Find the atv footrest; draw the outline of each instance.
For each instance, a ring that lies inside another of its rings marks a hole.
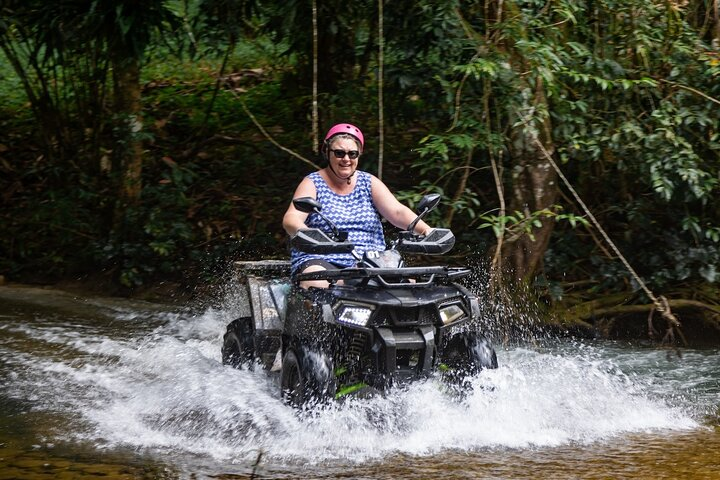
[[[255,335],[255,347],[256,353],[264,368],[269,371],[272,366],[276,355],[281,346],[281,335],[279,330],[256,330]]]

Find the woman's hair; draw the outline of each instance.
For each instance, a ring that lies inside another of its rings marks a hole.
[[[349,140],[353,140],[357,146],[360,153],[363,151],[363,147],[358,138],[353,135],[345,133],[341,133],[333,136],[324,141],[321,147],[321,151],[322,157],[325,161],[329,162],[329,155],[330,145],[336,141],[345,139]]]
[[[350,134],[342,134],[338,134],[328,139],[326,143],[328,149],[331,143],[333,143],[337,140],[341,140],[346,139],[354,141],[358,147],[358,150],[362,153],[363,148],[358,138]]]

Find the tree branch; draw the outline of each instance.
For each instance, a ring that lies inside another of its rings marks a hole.
[[[636,314],[649,312],[655,308],[655,304],[625,305],[615,305],[606,307],[602,306],[603,300],[594,300],[573,307],[567,311],[566,319],[571,320],[586,320],[596,317],[605,317],[628,314]],[[670,308],[674,310],[681,309],[694,309],[705,310],[715,314],[720,315],[720,306],[710,304],[696,300],[684,299],[673,299],[667,301]],[[613,297],[608,303],[616,301]]]
[[[243,109],[253,122],[263,135],[274,145],[278,148],[287,153],[297,158],[307,164],[319,170],[321,168],[313,162],[297,153],[279,144],[264,128],[258,121],[254,115],[250,111],[247,107],[244,101],[240,100],[241,105]]]
[[[664,79],[660,78],[662,79],[658,79],[660,82],[675,86],[682,89],[686,90],[702,97],[709,101],[720,105],[720,100],[710,96],[694,88],[681,84]]]

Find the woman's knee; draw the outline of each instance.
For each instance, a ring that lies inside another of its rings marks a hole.
[[[307,289],[311,287],[320,288],[328,288],[330,283],[326,280],[305,280],[300,282],[300,287]],[[301,273],[309,273],[328,270],[324,266],[315,264],[314,265],[310,265],[303,269]]]

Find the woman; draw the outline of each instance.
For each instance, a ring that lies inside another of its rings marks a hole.
[[[348,232],[348,240],[356,246],[356,250],[360,253],[370,250],[382,250],[386,249],[381,217],[403,230],[417,217],[410,209],[399,202],[384,183],[376,177],[357,168],[364,148],[364,136],[357,127],[346,123],[334,125],[327,133],[320,150],[328,166],[305,177],[298,186],[293,198],[314,197],[322,206],[322,213],[337,225],[339,229]],[[309,254],[292,249],[291,254],[292,275],[328,269],[350,267],[356,263],[352,254]],[[327,229],[327,225],[318,215],[303,213],[296,209],[291,202],[283,218],[283,227],[291,237],[300,229],[311,228]],[[328,287],[328,281],[301,281],[301,287]],[[427,235],[431,229],[424,221],[418,221],[414,233]]]

